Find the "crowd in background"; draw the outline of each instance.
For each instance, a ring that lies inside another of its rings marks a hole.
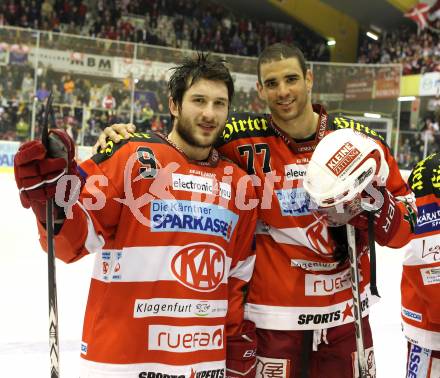
[[[428,72],[440,71],[440,33],[434,31],[430,28],[426,28],[418,32],[415,25],[411,27],[404,25],[395,30],[385,33],[379,42],[366,37],[361,41],[358,56],[358,63],[401,63],[403,67],[403,75],[418,74]],[[440,18],[433,24],[435,29],[440,30]]]
[[[422,160],[428,154],[440,152],[440,134],[439,119],[436,118],[436,114],[431,115],[422,120],[420,127],[420,131],[413,132],[403,131],[400,135],[400,147],[396,159],[399,165],[403,169],[412,169],[416,163]]]
[[[164,76],[156,78],[152,76],[137,81],[134,86],[130,79],[118,80],[57,72],[47,67],[42,69],[35,85],[33,68],[29,65],[0,65],[0,140],[25,140],[29,138],[32,121],[32,106],[35,99],[36,111],[36,126],[42,121],[43,105],[51,90],[55,107],[55,122],[57,126],[66,130],[78,144],[92,145],[103,128],[112,123],[133,121],[141,131],[148,130],[167,132],[170,127],[170,119],[167,108],[168,100],[167,83]],[[264,111],[264,105],[259,98],[255,89],[247,91],[237,89],[233,101],[231,110],[260,112]],[[34,135],[39,135],[38,128]],[[131,111],[132,101],[134,105]]]
[[[328,61],[329,52],[324,39],[296,24],[283,24],[251,20],[234,14],[217,3],[200,0],[121,0],[112,2],[81,0],[8,0],[0,3],[0,25],[8,25],[108,39],[104,40],[90,40],[90,44],[70,36],[50,34],[50,48],[62,50],[66,48],[73,49],[77,47],[95,49],[91,52],[110,56],[121,49],[127,53],[127,57],[133,57],[133,45],[118,42],[124,41],[163,46],[181,49],[207,50],[236,55],[227,59],[245,72],[252,73],[244,67],[255,69],[255,59],[237,56],[257,56],[266,45],[281,41],[297,45],[305,51],[306,59],[314,61]],[[38,136],[44,108],[43,103],[52,90],[55,106],[54,124],[64,129],[80,144],[92,145],[103,128],[112,123],[133,121],[141,131],[150,129],[167,133],[170,128],[170,118],[167,110],[168,94],[165,76],[156,77],[146,75],[133,82],[131,77],[120,79],[82,75],[74,72],[58,72],[47,66],[39,66],[37,76],[27,58],[20,63],[19,52],[13,64],[0,64],[0,140],[29,140],[32,123],[36,125],[35,135]],[[366,39],[360,42],[359,63],[402,63],[404,74],[440,71],[440,36],[428,28],[417,34],[415,27],[403,26],[401,30],[384,34],[379,42]],[[375,81],[380,74],[389,80],[394,74],[367,67],[314,65],[315,93],[345,96],[347,81],[361,79],[365,82]],[[402,134],[397,159],[402,167],[409,167],[422,158],[427,146],[430,152],[440,147],[440,134],[437,117],[425,118],[421,127]],[[254,89],[247,90],[237,89],[232,107],[234,111],[264,112],[265,107]],[[146,45],[144,55],[152,60],[170,62],[181,57],[182,50],[153,49]],[[19,43],[19,41],[0,41],[0,53],[3,43]],[[33,106],[36,110],[35,120],[31,119]],[[25,38],[24,34],[19,32],[19,38]],[[318,101],[327,104],[323,97]],[[435,26],[440,29],[440,19]]]
[[[329,61],[329,54],[325,39],[321,37],[297,23],[284,24],[258,21],[234,14],[218,3],[201,0],[123,0],[116,1],[56,0],[9,0],[0,4],[0,24],[54,31],[119,41],[124,41],[171,47],[182,49],[208,50],[220,53],[248,56],[257,56],[267,45],[278,42],[294,43],[302,48],[309,60]]]

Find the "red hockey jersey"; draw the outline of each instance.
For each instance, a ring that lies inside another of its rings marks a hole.
[[[409,244],[404,247],[405,255],[401,285],[403,330],[406,337],[412,343],[428,349],[440,351],[440,154],[433,154],[417,164],[410,176],[408,182],[415,195],[418,212],[417,221],[412,239]]]
[[[356,121],[343,117],[329,117],[321,106],[316,105],[313,110],[320,115],[316,135],[310,140],[297,143],[274,125],[269,115],[241,114],[232,114],[218,146],[221,153],[235,161],[254,177],[256,192],[261,201],[256,234],[256,261],[254,273],[250,282],[246,308],[246,317],[255,322],[257,327],[272,330],[320,329],[336,326],[354,321],[353,304],[348,263],[339,267],[333,256],[334,242],[327,228],[309,210],[309,198],[302,185],[308,163],[316,145],[326,133],[339,128],[351,127],[372,137],[382,148],[390,168],[387,187],[394,196],[410,196],[410,190],[403,180],[389,149],[378,133]],[[370,272],[367,237],[366,233],[359,233],[357,238],[361,272],[361,296],[363,316],[367,315],[370,307],[376,299],[370,292]]]
[[[225,336],[237,333],[243,318],[243,286],[250,279],[255,258],[251,248],[256,219],[256,210],[240,210],[240,204],[255,200],[255,193],[246,173],[236,165],[221,157],[213,149],[208,162],[192,162],[164,138],[152,133],[144,133],[114,146],[110,141],[108,149],[81,164],[81,169],[87,178],[87,182],[72,209],[72,218],[66,220],[55,239],[56,256],[66,262],[73,262],[91,253],[97,253],[85,316],[82,344],[83,370],[80,377],[207,377],[225,378]],[[46,248],[46,232],[39,224],[41,244]]]

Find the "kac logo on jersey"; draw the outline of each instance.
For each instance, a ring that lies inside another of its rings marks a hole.
[[[436,203],[431,203],[426,205],[420,206],[418,210],[417,223],[415,230],[415,234],[421,234],[440,230],[440,206]]]
[[[195,243],[184,247],[174,256],[171,262],[171,270],[176,279],[185,286],[193,290],[204,292],[210,292],[215,290],[222,282],[225,275],[226,265],[226,253],[220,246],[210,243]]]
[[[302,216],[310,214],[310,198],[303,188],[293,188],[289,189],[274,190],[276,194],[280,207],[282,216]]]
[[[161,200],[154,200],[151,204],[151,218],[152,222],[151,227],[151,232],[183,232],[209,234],[215,236],[219,236],[228,241],[229,241],[235,228],[238,218],[236,214],[229,210],[216,205],[193,201]]]

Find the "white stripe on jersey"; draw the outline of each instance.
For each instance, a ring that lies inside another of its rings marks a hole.
[[[303,227],[278,228],[271,226],[265,226],[260,223],[257,225],[256,234],[270,235],[276,243],[285,244],[304,247],[309,249],[320,254],[329,254],[326,250],[326,246],[319,245],[321,248],[319,250],[312,244],[307,236],[307,229]],[[328,240],[329,237],[327,228],[323,226],[322,235],[322,240]]]
[[[145,282],[168,281],[179,281],[173,271],[172,265],[181,269],[181,263],[173,258],[185,248],[197,247],[199,245],[205,245],[209,247],[218,248],[223,251],[224,259],[224,264],[217,261],[213,262],[215,265],[216,273],[221,274],[220,270],[223,269],[223,275],[219,284],[227,283],[231,262],[231,258],[225,255],[224,250],[216,244],[207,243],[195,243],[182,246],[127,247],[120,250],[103,250],[99,255],[97,253],[92,277],[103,282],[115,281],[122,282]],[[196,258],[189,261],[196,270],[202,273],[204,272],[200,259]],[[194,281],[196,277],[192,277],[192,270],[188,269],[184,273],[188,280]]]
[[[350,306],[353,306],[353,299],[329,306],[321,307],[298,307],[276,306],[261,305],[252,303],[245,303],[245,318],[254,322],[257,328],[276,330],[305,330],[324,329],[350,323],[354,321],[354,310],[352,307],[350,316]],[[361,294],[361,302],[364,303],[362,314],[363,318],[369,314],[369,308],[378,301],[378,297],[370,295],[370,285],[367,285],[365,289]],[[343,314],[345,310],[347,315]]]
[[[81,202],[77,201],[75,205],[78,205],[83,212],[85,213],[87,221],[87,225],[88,231],[84,246],[86,250],[90,253],[96,253],[101,251],[105,243],[104,238],[96,232],[91,218],[89,214]]]
[[[229,273],[229,277],[233,277],[244,281],[247,282],[249,281],[252,275],[254,267],[255,261],[255,255],[251,255],[253,256],[249,256],[246,260],[240,261],[236,264],[236,265]]]
[[[431,264],[440,264],[440,238],[433,236],[428,236],[426,237],[422,237],[411,240],[409,243],[402,248],[404,251],[404,258],[403,265],[412,266]]]
[[[440,332],[435,332],[416,327],[413,326],[403,321],[402,324],[403,332],[408,341],[414,344],[417,344],[426,348],[433,350],[440,350]]]
[[[81,359],[81,363],[80,378],[124,378],[143,377],[147,378],[149,372],[152,373],[162,373],[162,377],[166,374],[172,376],[178,376],[182,375],[186,378],[189,378],[194,371],[194,375],[199,372],[216,370],[221,369],[225,369],[225,361],[214,361],[183,366],[177,366],[164,364],[154,363],[124,364],[115,364],[99,363]]]

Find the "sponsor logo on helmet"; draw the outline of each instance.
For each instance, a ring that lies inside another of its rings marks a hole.
[[[226,254],[220,246],[209,243],[195,243],[184,247],[174,256],[171,262],[171,269],[172,273],[180,283],[189,288],[197,291],[206,292],[214,291],[221,283],[225,274],[226,264]]]
[[[355,182],[355,186],[359,186],[360,185],[369,177],[373,174],[373,168],[371,167],[366,171],[362,172],[356,180]]]
[[[341,175],[341,173],[345,171],[350,164],[361,154],[360,151],[349,142],[347,142],[327,161],[326,166],[337,176]]]

